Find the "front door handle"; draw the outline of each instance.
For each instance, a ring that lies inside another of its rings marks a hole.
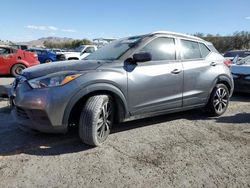
[[[183,70],[179,69],[174,69],[174,70],[170,72],[173,74],[178,74]]]
[[[218,64],[215,62],[213,62],[209,65],[212,66],[216,66]]]

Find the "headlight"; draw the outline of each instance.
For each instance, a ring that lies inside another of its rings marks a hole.
[[[28,82],[29,84],[33,89],[38,88],[44,88],[60,86],[64,85],[74,80],[83,74],[64,74],[56,75],[52,74],[54,75],[50,75],[34,79],[29,80]]]

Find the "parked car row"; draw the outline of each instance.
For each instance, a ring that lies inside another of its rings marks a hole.
[[[79,51],[73,52],[67,52],[59,50],[55,52],[51,50],[47,49],[37,48],[27,48],[27,46],[19,45],[6,46],[4,45],[5,46],[0,46],[0,75],[3,75],[10,74],[16,77],[17,76],[21,74],[22,70],[28,67],[34,66],[39,64],[48,63],[59,61],[70,60],[78,60],[82,59],[86,57],[91,53],[97,50],[97,47],[94,45],[88,45],[80,46],[77,50]]]
[[[16,47],[6,46],[0,46],[0,75],[13,74],[11,75],[16,76],[20,75],[25,68],[33,66],[40,64],[40,63],[38,60],[37,54],[23,50],[15,48]]]
[[[97,46],[93,45],[81,45],[72,52],[73,51],[64,52],[66,51],[56,52],[58,54],[62,54],[64,55],[66,60],[81,60],[86,57],[90,54],[97,50]]]
[[[65,60],[65,56],[62,54],[57,54],[54,52],[46,49],[34,48],[30,48],[26,50],[32,52],[33,52],[37,54],[38,56],[38,60],[39,58],[40,63],[49,63],[57,61],[61,61]]]

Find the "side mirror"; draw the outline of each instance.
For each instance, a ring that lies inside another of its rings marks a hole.
[[[150,53],[146,52],[140,52],[133,55],[133,60],[136,62],[142,62],[151,61],[152,59],[152,57]]]

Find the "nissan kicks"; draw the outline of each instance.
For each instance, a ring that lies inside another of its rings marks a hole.
[[[212,44],[197,37],[171,32],[155,32],[149,34],[124,38],[113,42],[91,54],[82,61],[68,61],[41,65],[25,69],[20,77],[16,78],[11,89],[10,98],[13,105],[12,115],[20,125],[44,132],[55,133],[64,133],[73,125],[79,126],[79,138],[86,144],[98,146],[106,140],[114,123],[163,114],[197,108],[205,108],[208,114],[214,116],[221,116],[226,110],[234,87],[232,78],[229,68],[224,63],[225,59],[218,52]]]

